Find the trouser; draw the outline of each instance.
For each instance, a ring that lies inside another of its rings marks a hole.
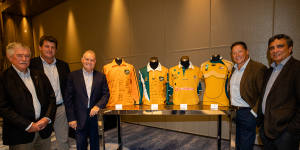
[[[47,139],[42,139],[37,131],[35,134],[34,140],[30,143],[14,145],[9,145],[9,150],[50,150],[51,148],[51,142],[50,137],[46,138]]]
[[[251,108],[245,108],[237,110],[236,111],[236,149],[239,150],[253,150],[253,146],[255,141],[256,135],[256,120],[252,113],[250,112]]]
[[[68,137],[68,131],[69,127],[68,124],[65,110],[65,106],[63,105],[61,105],[57,107],[57,109],[54,124],[54,133],[55,131],[56,140],[57,150],[69,150]]]
[[[299,150],[299,142],[300,138],[299,135],[295,135],[291,133],[287,130],[284,130],[279,137],[275,139],[271,139],[266,136],[264,131],[264,127],[263,124],[259,131],[261,139],[264,145],[264,150]]]
[[[90,146],[90,150],[99,150],[99,140],[98,127],[98,123],[97,116],[91,117],[88,116],[86,121],[85,126],[83,129],[77,129],[75,134],[76,138],[76,142],[77,150],[87,150],[87,144],[88,144],[87,140],[89,137]]]

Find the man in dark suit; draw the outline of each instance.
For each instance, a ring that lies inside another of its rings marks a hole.
[[[3,72],[0,79],[3,90],[0,91],[1,96],[0,103],[0,113],[3,118],[3,144],[8,145],[11,150],[31,150],[33,149],[38,150],[49,150],[51,146],[50,136],[52,131],[52,123],[53,123],[56,111],[55,100],[55,94],[47,77],[43,74],[29,69],[28,67],[30,63],[30,48],[20,43],[13,42],[9,44],[6,49],[7,58],[11,62],[12,66]]]
[[[267,67],[260,63],[251,60],[249,56],[249,52],[245,43],[241,41],[239,41],[232,44],[231,49],[231,53],[232,59],[235,64],[233,69],[233,73],[230,79],[230,94],[231,106],[236,114],[235,120],[236,122],[236,150],[253,150],[253,146],[256,136],[256,120],[257,114],[252,110],[257,108],[257,104],[262,88],[263,77]]]
[[[291,56],[293,47],[293,43],[292,39],[288,36],[283,34],[279,34],[270,38],[268,44],[268,49],[272,62],[271,67],[267,70],[265,79],[264,84],[263,92],[263,96],[260,102],[259,111],[258,125],[260,126],[260,136],[264,145],[264,149],[269,150],[299,150],[300,128],[300,61],[296,60]]]
[[[66,107],[67,116],[69,124],[69,126],[76,130],[76,145],[78,150],[87,150],[87,138],[89,138],[91,150],[99,150],[98,120],[97,115],[100,109],[105,107],[108,101],[109,97],[109,91],[105,75],[95,70],[94,69],[96,61],[96,57],[94,52],[91,50],[87,50],[83,55],[81,60],[83,67],[82,69],[75,71],[70,73],[67,83],[66,97],[64,102]]]
[[[57,148],[59,150],[69,150],[68,137],[68,124],[65,110],[65,106],[63,104],[64,91],[65,91],[67,77],[70,71],[69,65],[65,62],[54,57],[57,50],[57,40],[52,36],[45,35],[40,38],[39,47],[40,52],[40,56],[35,58],[31,59],[30,65],[30,69],[39,71],[46,74],[54,90],[56,98],[56,103],[57,109],[54,124],[54,130],[56,138]]]

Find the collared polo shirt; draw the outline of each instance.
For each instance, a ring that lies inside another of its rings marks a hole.
[[[233,64],[233,63],[224,59],[219,60],[221,61],[216,62],[208,61],[204,62],[201,66],[201,71],[200,75],[203,80],[204,78],[205,84],[205,89],[203,99],[203,105],[206,105],[217,104],[220,106],[229,106],[229,102],[228,97],[226,93],[228,78],[230,76]]]
[[[148,65],[144,67],[139,70],[139,79],[140,99],[140,104],[150,105],[153,104],[164,104],[168,99],[167,93],[168,91],[168,69],[160,64],[158,66],[154,71],[151,67],[149,63],[148,64]]]
[[[188,69],[186,69],[180,64],[169,69],[169,82],[171,90],[170,94],[172,94],[174,104],[177,105],[183,104],[194,105],[199,103],[199,99],[198,94],[201,89],[202,91],[200,80],[200,71],[199,67],[193,66],[191,61]]]
[[[139,92],[137,83],[137,79],[135,69],[133,65],[126,63],[123,59],[121,64],[119,66],[113,59],[113,62],[108,64],[103,67],[103,71],[106,76],[108,84],[110,95],[110,97],[107,106],[115,106],[116,104],[129,105],[138,104],[139,102]]]

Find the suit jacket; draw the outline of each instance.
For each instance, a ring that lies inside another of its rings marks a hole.
[[[252,109],[256,109],[257,108],[256,105],[259,100],[259,96],[260,97],[263,85],[263,79],[267,68],[266,66],[251,59],[250,59],[245,69],[242,77],[240,83],[240,94],[243,100],[249,104]],[[235,70],[233,67],[233,71]]]
[[[60,87],[63,98],[64,98],[64,92],[66,88],[66,83],[68,75],[70,72],[69,65],[65,62],[61,60],[57,59],[56,60],[56,65],[59,77]],[[43,60],[39,57],[34,57],[36,58],[32,58],[30,62],[30,69],[32,70],[36,70],[44,73],[44,69],[42,61]]]
[[[35,71],[30,71],[31,76],[41,108],[40,118],[35,119],[35,113],[33,103],[32,96],[30,92],[26,86],[13,67],[10,67],[1,74],[0,80],[1,84],[0,99],[0,113],[3,118],[3,144],[8,145],[13,145],[29,143],[33,141],[35,133],[29,133],[25,130],[31,123],[39,120],[44,117],[49,117],[52,121],[52,123],[47,125],[44,129],[39,132],[39,133],[42,138],[46,138],[50,136],[52,131],[52,125],[55,115],[56,111],[55,98],[55,94],[50,83],[48,79],[45,75]]]
[[[88,104],[88,95],[87,93],[82,69],[78,70],[70,73],[68,78],[67,85],[66,94],[65,92],[66,97],[64,101],[65,106],[67,115],[68,122],[73,121],[77,121],[77,128],[80,129],[84,128],[87,117],[89,117],[89,109],[87,108]],[[91,92],[90,99],[90,108],[91,108],[96,105],[100,108],[104,108],[108,101],[110,94],[109,96],[109,91],[105,75],[104,74],[94,70],[93,75],[93,79]]]
[[[265,113],[263,116],[261,106],[263,98],[262,96],[260,100],[259,111],[259,117],[258,124],[264,123],[264,127],[265,135],[270,138],[274,139],[281,135],[282,132],[286,130],[293,134],[300,135],[300,68],[300,62],[292,57],[290,59],[283,67],[270,90],[268,97],[267,95]],[[267,71],[265,78],[264,83],[263,93],[265,93],[265,89],[268,81],[272,73],[273,69],[271,66]]]

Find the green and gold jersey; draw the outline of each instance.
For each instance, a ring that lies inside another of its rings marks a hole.
[[[139,70],[139,82],[140,96],[141,94],[140,100],[140,104],[150,105],[153,104],[160,104],[158,105],[165,104],[168,100],[168,69],[159,63],[158,67],[154,70],[151,68],[149,64]]]

